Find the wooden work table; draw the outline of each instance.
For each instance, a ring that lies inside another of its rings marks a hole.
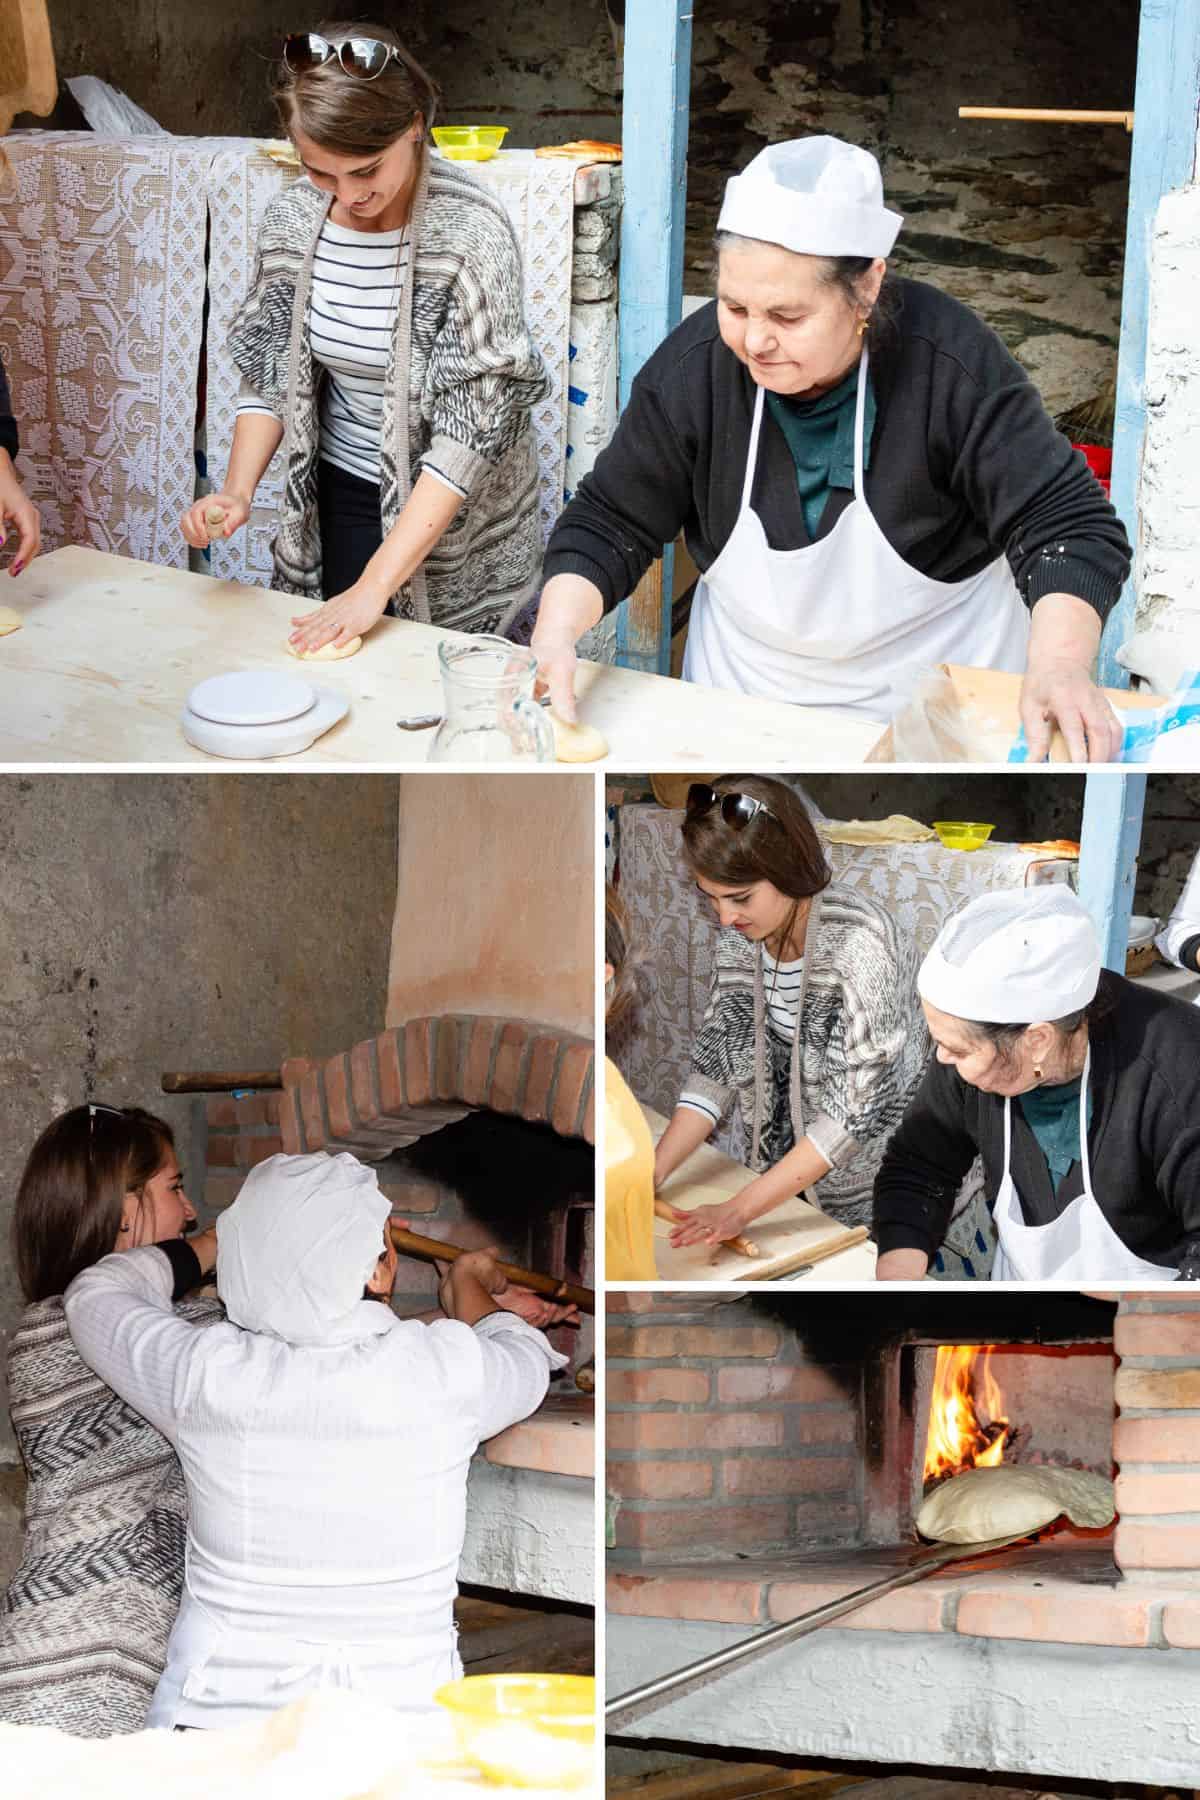
[[[723,1246],[693,1245],[674,1249],[669,1242],[670,1223],[655,1218],[654,1254],[658,1277],[665,1283],[673,1281],[752,1282],[771,1281],[770,1267],[802,1251],[822,1250],[846,1233],[846,1228],[798,1195],[746,1227],[745,1234],[763,1254],[757,1262]],[[753,1173],[707,1142],[691,1155],[662,1186],[658,1196],[683,1210],[703,1204],[718,1204],[733,1197],[753,1179]],[[874,1243],[859,1242],[843,1251],[826,1256],[805,1273],[781,1274],[781,1283],[873,1282],[877,1252]],[[668,1120],[645,1104],[641,1107],[656,1145]]]
[[[372,630],[355,658],[306,668],[285,650],[293,615],[310,609],[297,597],[73,547],[38,558],[24,575],[4,583],[3,599],[23,616],[23,628],[0,639],[0,762],[174,762],[212,768],[247,766],[209,755],[186,743],[178,720],[189,690],[204,677],[243,668],[285,669],[347,694],[349,715],[300,755],[249,766],[413,765],[425,762],[435,733],[399,731],[398,717],[443,710],[436,646],[445,638],[465,643],[463,634],[386,618]],[[788,765],[809,768],[861,763],[881,733],[878,724],[838,709],[800,709],[598,664],[581,664],[577,685],[580,720],[598,727],[611,746],[608,764],[628,768]]]

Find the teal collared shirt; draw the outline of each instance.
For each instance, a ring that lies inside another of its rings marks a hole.
[[[766,392],[765,403],[785,436],[796,470],[797,483],[809,536],[815,540],[831,489],[854,489],[854,435],[858,374],[857,364],[836,387],[810,401]],[[876,410],[872,379],[868,368],[864,409],[864,470],[869,467],[871,442]]]
[[[1019,1096],[1021,1109],[1046,1159],[1055,1192],[1079,1157],[1080,1143],[1080,1101],[1082,1077],[1066,1083],[1041,1086]],[[1087,1099],[1087,1123],[1090,1128],[1092,1110],[1092,1098],[1090,1090]]]

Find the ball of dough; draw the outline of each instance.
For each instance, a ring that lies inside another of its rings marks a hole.
[[[567,763],[583,763],[601,759],[609,753],[609,744],[603,735],[593,726],[562,721],[552,709],[550,715],[554,732],[556,761]]]
[[[917,1530],[923,1537],[950,1543],[973,1543],[1034,1532],[1064,1514],[1076,1525],[1094,1528],[1107,1526],[1116,1514],[1113,1481],[1087,1471],[1038,1465],[1003,1466],[972,1469],[946,1480],[925,1499],[916,1519]]]
[[[354,655],[362,647],[362,636],[355,636],[339,647],[332,641],[328,642],[315,651],[301,651],[289,642],[287,646],[289,653],[302,660],[317,660],[326,661],[341,660]]]
[[[0,606],[0,637],[21,629],[23,622],[22,616],[13,608],[6,606]]]
[[[211,530],[224,525],[226,520],[226,513],[221,507],[210,507],[205,514],[205,523]]]

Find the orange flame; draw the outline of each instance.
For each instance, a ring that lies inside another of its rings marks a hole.
[[[991,1345],[981,1351],[975,1347],[940,1347],[937,1355],[923,1475],[926,1482],[970,1468],[996,1466],[1002,1462],[1004,1445],[1009,1435],[1009,1422],[1003,1412],[1003,1398],[990,1366]],[[973,1385],[978,1389],[983,1411],[993,1430],[986,1430],[979,1419]]]

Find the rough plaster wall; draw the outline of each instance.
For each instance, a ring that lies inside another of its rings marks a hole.
[[[1016,351],[1054,412],[1101,392],[1115,367],[1129,142],[1122,128],[957,121],[959,102],[1117,108],[1132,104],[1138,8],[1116,0],[1075,8],[1063,0],[1008,0],[1000,7],[948,7],[937,0],[722,0],[694,20],[686,287],[707,292],[710,242],[723,181],[769,139],[818,131],[847,136],[881,154],[890,199],[907,215],[896,266],[939,284],[979,309]],[[508,123],[512,146],[620,135],[620,54],[602,0],[555,0],[534,9],[510,0],[415,1],[402,18],[382,7],[445,88],[444,118]],[[269,56],[298,19],[284,0],[248,0],[215,28],[212,12],[174,0],[136,0],[116,10],[98,0],[49,0],[59,74],[95,73],[115,83],[175,132],[262,133],[273,129],[266,89]]]
[[[459,1580],[505,1591],[592,1605],[595,1597],[594,1551],[595,1527],[593,1481],[546,1471],[492,1465],[480,1453],[472,1461],[468,1485],[467,1528],[459,1571]]]
[[[400,788],[399,866],[386,1024],[395,1025],[422,1014],[458,1011],[529,1018],[589,1037],[594,1031],[594,783],[591,776],[566,774],[403,776]]]
[[[193,1132],[194,1103],[160,1093],[163,1069],[276,1068],[287,1053],[330,1054],[381,1029],[385,1001],[388,939],[395,882],[395,777],[246,775],[0,776],[0,955],[5,1003],[0,1015],[0,1243],[7,1245],[13,1200],[24,1158],[52,1115],[91,1096],[159,1111],[178,1130],[184,1171],[196,1192],[203,1187],[204,1136]],[[7,1254],[0,1256],[0,1359],[22,1305]],[[0,1374],[0,1463],[15,1452]]]
[[[1145,382],[1146,426],[1140,485],[1141,534],[1139,548],[1137,625],[1186,634],[1197,648],[1190,666],[1200,664],[1200,404],[1200,341],[1195,326],[1197,285],[1200,281],[1200,187],[1194,185],[1164,197],[1156,214],[1151,263],[1151,298]]]

